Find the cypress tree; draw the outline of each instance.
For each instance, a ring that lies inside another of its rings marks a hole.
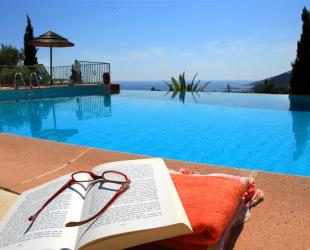
[[[28,45],[28,42],[34,39],[33,30],[33,28],[31,24],[31,21],[28,15],[27,16],[27,23],[26,30],[24,36],[24,65],[33,66],[34,64],[38,64],[36,54],[38,49],[36,47]]]
[[[300,39],[297,43],[297,56],[295,60],[292,64],[292,73],[290,81],[291,94],[310,95],[310,12],[304,7],[301,15],[303,23],[302,29],[302,33]]]

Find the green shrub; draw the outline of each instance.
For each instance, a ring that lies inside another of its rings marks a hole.
[[[171,83],[164,81],[168,87],[169,89],[169,91],[186,92],[202,92],[206,90],[208,85],[210,84],[210,81],[200,86],[200,81],[195,82],[196,76],[197,78],[198,73],[196,73],[191,82],[192,83],[186,83],[185,74],[185,72],[183,72],[183,73],[179,75],[179,79],[178,81],[173,77],[171,77]]]

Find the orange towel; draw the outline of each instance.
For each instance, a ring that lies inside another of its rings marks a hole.
[[[220,239],[222,234],[230,223],[237,210],[239,204],[246,191],[246,187],[239,181],[231,178],[227,178],[219,176],[206,176],[184,175],[172,174],[171,176],[179,195],[192,227],[194,233],[187,235],[179,236],[169,240],[185,244],[196,245],[201,245],[214,244]]]

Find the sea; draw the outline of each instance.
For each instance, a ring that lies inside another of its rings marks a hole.
[[[246,92],[246,91],[251,89],[253,87],[249,84],[256,81],[257,80],[212,80],[208,87],[207,86],[207,91],[216,92],[224,92],[228,85],[229,85],[232,92]],[[155,80],[149,81],[151,80],[141,81],[142,80],[136,81],[125,81],[119,80],[121,81],[114,81],[120,84],[121,89],[128,90],[150,90],[154,88],[159,91],[166,91],[168,90],[168,86],[162,81],[164,80]],[[200,82],[201,86],[206,82],[208,81],[206,80],[201,80]]]

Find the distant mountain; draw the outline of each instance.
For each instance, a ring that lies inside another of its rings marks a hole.
[[[288,71],[279,75],[264,79],[259,81],[253,82],[249,84],[252,88],[253,92],[259,92],[263,90],[268,86],[272,85],[274,88],[279,89],[288,89],[291,76],[291,71]]]

